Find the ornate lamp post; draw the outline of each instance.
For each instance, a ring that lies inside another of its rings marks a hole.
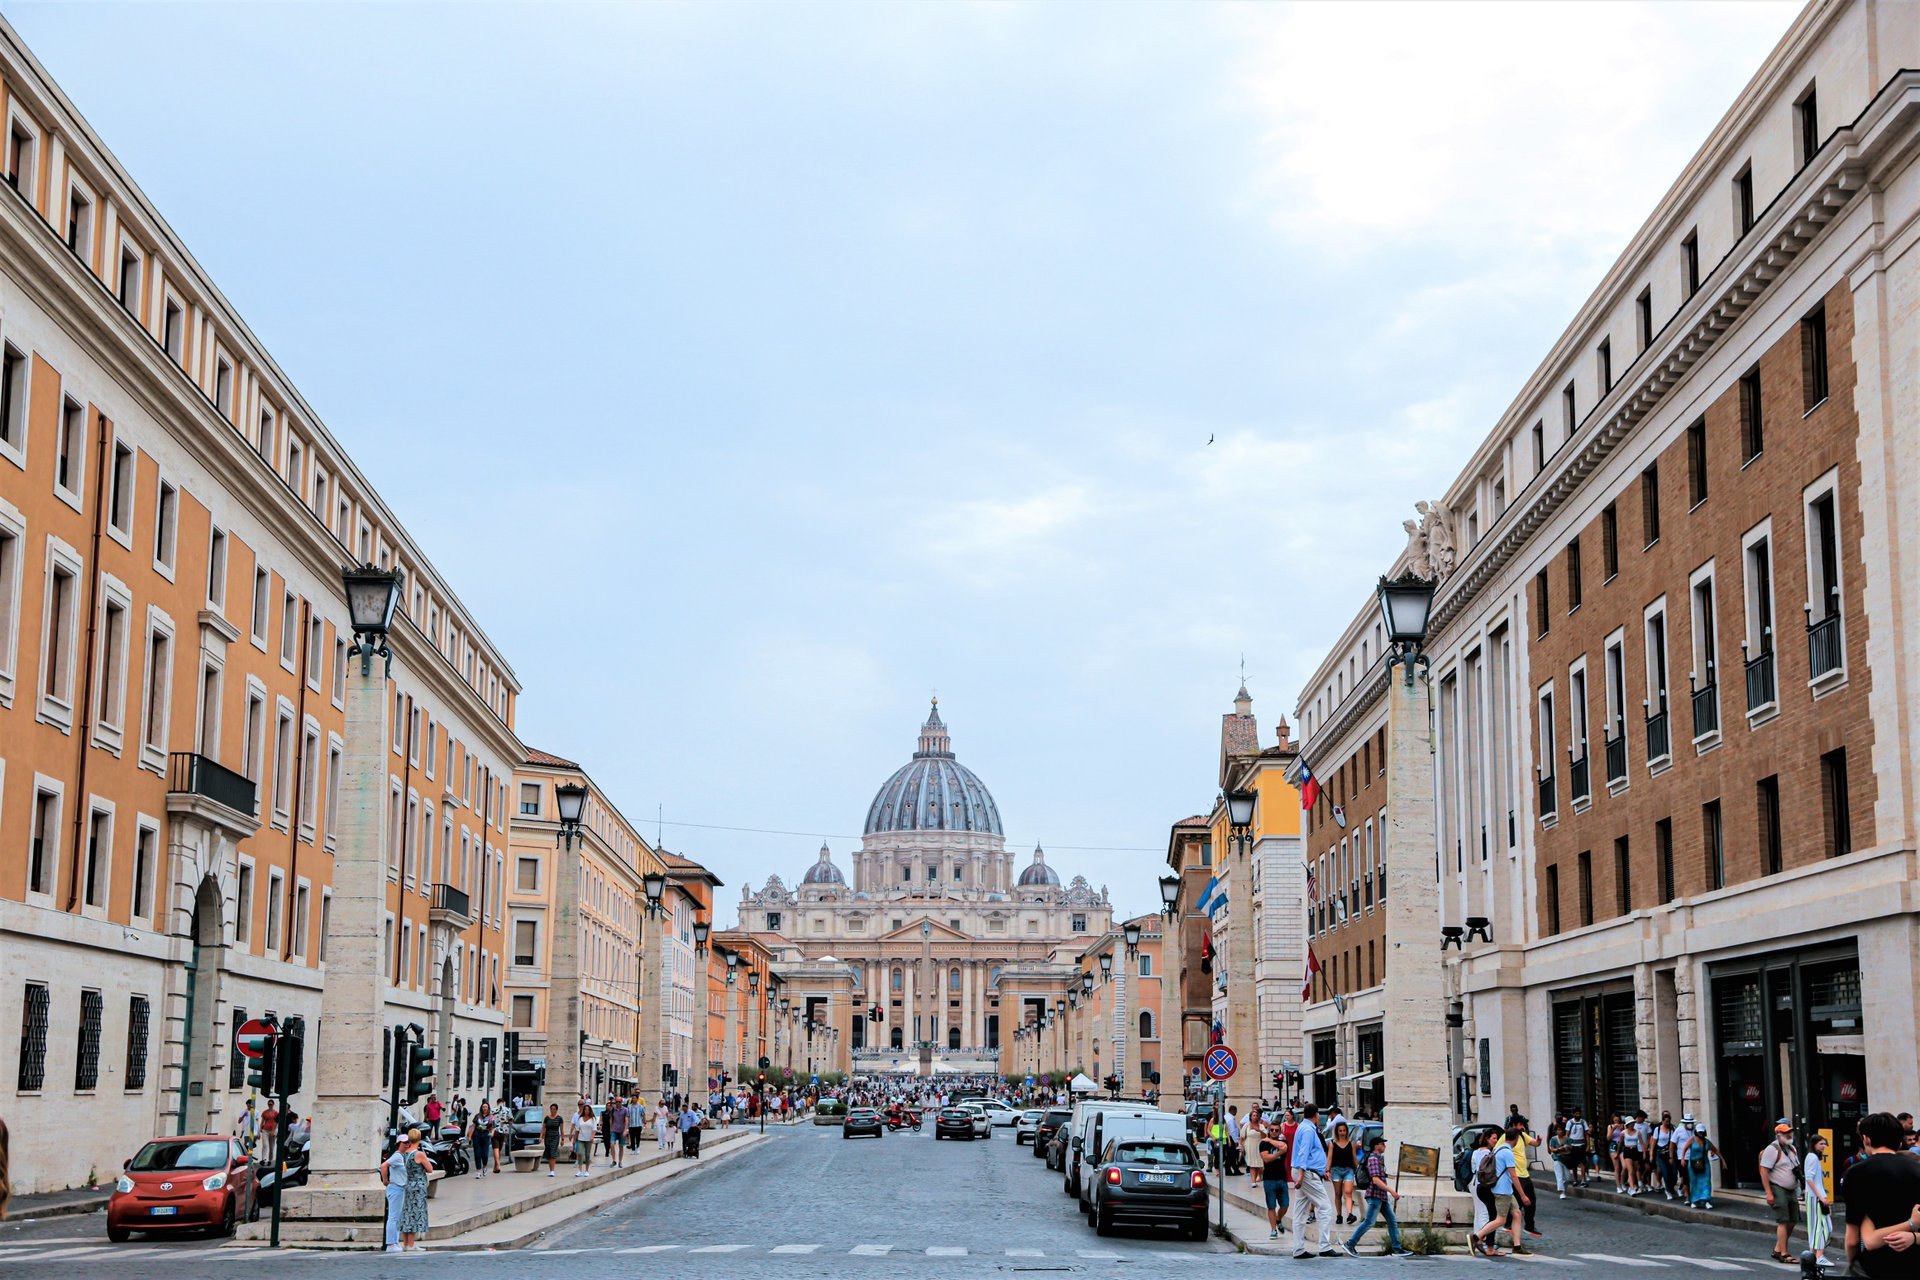
[[[934,1043],[933,1010],[937,1005],[931,1003],[934,979],[930,947],[931,921],[923,919],[920,929],[922,940],[922,990],[916,993],[915,1026],[921,1073],[931,1075]],[[921,1000],[929,1001],[924,1021],[918,1006]]]
[[[706,963],[710,953],[709,941],[712,927],[708,920],[696,920],[691,927],[696,958],[702,962],[699,967],[698,990],[695,1000],[696,1027],[693,1036],[697,1061],[691,1068],[696,1074],[702,1093],[703,1111],[711,1107],[711,1061],[712,1049],[710,1027],[711,1001],[709,967]]]
[[[1138,1043],[1136,1013],[1136,981],[1139,975],[1139,950],[1143,929],[1136,921],[1123,924],[1122,933],[1126,962],[1121,971],[1121,987],[1117,993],[1121,1006],[1122,1024],[1120,1042],[1120,1062],[1115,1069],[1122,1088],[1135,1085],[1141,1059]],[[1135,1093],[1144,1093],[1148,1082],[1140,1077]]]
[[[1260,1077],[1254,987],[1255,949],[1251,859],[1258,794],[1247,789],[1231,789],[1224,796],[1229,828],[1229,843],[1227,956],[1225,960],[1226,1020],[1227,1043],[1240,1055],[1241,1068],[1226,1085],[1244,1116],[1258,1100]]]
[[[739,1065],[738,1042],[739,1023],[738,1012],[737,972],[742,956],[736,949],[722,949],[721,954],[725,964],[724,1017],[724,1035],[721,1073],[723,1081],[737,1074]]]

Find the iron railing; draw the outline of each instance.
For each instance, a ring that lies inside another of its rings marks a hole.
[[[196,753],[177,752],[169,754],[169,792],[199,795],[249,817],[257,816],[256,785],[252,780],[221,765],[217,761]]]
[[[471,920],[470,899],[467,891],[449,884],[441,883],[433,885],[432,910],[448,912]]]
[[[1576,805],[1591,796],[1590,774],[1590,760],[1588,755],[1584,754],[1570,762],[1570,798]]]
[[[1668,711],[1664,708],[1646,717],[1647,755],[1648,762],[1652,763],[1669,757],[1671,753],[1669,715]]]
[[[1818,679],[1842,666],[1842,649],[1839,613],[1835,612],[1810,624],[1807,630],[1811,679]]]
[[[1607,782],[1610,786],[1625,781],[1627,776],[1627,763],[1624,733],[1617,731],[1606,741],[1605,750]]]
[[[1748,709],[1750,713],[1776,701],[1774,652],[1768,648],[1745,662]]]
[[[1540,777],[1538,782],[1539,812],[1542,817],[1554,816],[1556,808],[1555,778],[1553,774],[1545,774]]]
[[[1698,739],[1718,731],[1720,726],[1717,683],[1710,683],[1692,691],[1692,708],[1694,737]]]

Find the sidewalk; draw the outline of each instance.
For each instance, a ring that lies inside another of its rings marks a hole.
[[[1230,1176],[1226,1197],[1226,1220],[1227,1238],[1245,1253],[1267,1256],[1291,1256],[1294,1247],[1289,1214],[1282,1214],[1282,1230],[1278,1239],[1269,1238],[1264,1198],[1256,1199],[1243,1174]],[[1371,1230],[1358,1247],[1363,1256],[1377,1253],[1385,1247],[1388,1234],[1382,1221]],[[1465,1232],[1459,1228],[1441,1225],[1436,1229],[1446,1237],[1454,1252],[1464,1252]],[[1400,1223],[1403,1246],[1421,1229],[1421,1224],[1404,1220]],[[1333,1239],[1336,1246],[1344,1243],[1352,1233],[1352,1225],[1334,1224]],[[1208,1221],[1218,1224],[1217,1194],[1209,1202],[1213,1207]],[[1210,1172],[1210,1179],[1220,1176]]]
[[[430,1227],[425,1239],[441,1248],[515,1248],[577,1214],[669,1178],[711,1165],[714,1160],[762,1140],[757,1133],[738,1126],[730,1129],[709,1131],[703,1136],[701,1160],[682,1160],[676,1147],[663,1152],[650,1143],[630,1153],[623,1167],[597,1166],[587,1179],[575,1178],[571,1166],[550,1180],[543,1169],[527,1173],[507,1172],[478,1179],[470,1175],[440,1180],[429,1208]],[[320,1249],[375,1249],[383,1244],[384,1224],[376,1220],[324,1221],[283,1217],[281,1239],[287,1246]],[[239,1243],[255,1245],[269,1238],[270,1223],[264,1214],[259,1222],[242,1225],[236,1237]]]
[[[64,1216],[88,1214],[105,1208],[111,1193],[110,1189],[100,1190],[81,1188],[71,1190],[14,1196],[8,1205],[7,1218],[8,1222],[23,1222]]]
[[[1605,1185],[1594,1179],[1586,1187],[1568,1186],[1566,1193],[1569,1198],[1587,1199],[1668,1219],[1771,1234],[1775,1228],[1774,1218],[1763,1197],[1757,1194],[1718,1187],[1713,1190],[1712,1209],[1695,1208],[1683,1201],[1669,1201],[1658,1194],[1629,1196],[1615,1190],[1609,1179]],[[1554,1194],[1550,1177],[1544,1185],[1536,1178],[1536,1186],[1543,1198]]]

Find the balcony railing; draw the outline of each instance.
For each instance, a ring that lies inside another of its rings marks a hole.
[[[169,755],[168,792],[198,795],[251,818],[257,816],[256,784],[243,775],[226,768],[214,760],[196,753],[176,752]]]
[[[1538,783],[1539,811],[1541,817],[1549,817],[1554,815],[1556,811],[1555,777],[1551,773],[1540,776]]]
[[[469,895],[464,889],[448,884],[434,884],[430,910],[457,916],[468,921],[472,919]]]
[[[1776,696],[1774,653],[1769,648],[1748,660],[1745,665],[1748,709],[1750,713],[1775,702]]]
[[[1692,691],[1692,708],[1694,736],[1697,740],[1718,731],[1720,726],[1717,684],[1711,683]]]
[[[1663,706],[1663,709],[1646,717],[1647,759],[1650,764],[1667,758],[1671,755],[1669,713]]]
[[[1616,731],[1614,735],[1607,739],[1605,747],[1606,769],[1607,782],[1611,786],[1625,781],[1627,776],[1627,760],[1624,734]]]
[[[1590,775],[1590,757],[1584,754],[1570,762],[1570,799],[1577,804],[1591,797]]]
[[[1809,625],[1807,630],[1811,679],[1817,679],[1840,668],[1842,664],[1842,649],[1839,613],[1835,612]]]

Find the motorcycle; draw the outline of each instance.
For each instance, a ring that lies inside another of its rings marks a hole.
[[[897,1132],[903,1129],[909,1129],[914,1132],[919,1132],[922,1126],[921,1113],[915,1109],[899,1113],[889,1113],[886,1117],[886,1125],[889,1131]]]

